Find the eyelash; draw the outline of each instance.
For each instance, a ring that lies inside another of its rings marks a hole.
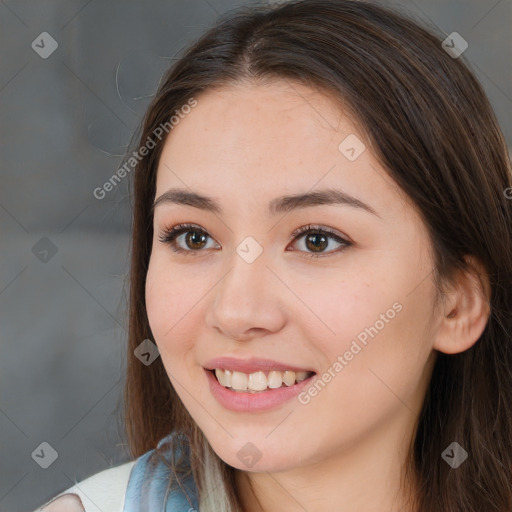
[[[175,239],[181,234],[194,231],[209,236],[207,232],[198,226],[193,224],[179,224],[171,228],[165,228],[159,237],[159,241],[170,246],[173,251],[184,254],[188,256],[196,256],[200,250],[186,250],[175,246]],[[328,229],[312,225],[307,225],[296,230],[292,233],[293,241],[297,240],[303,235],[311,232],[317,234],[325,235],[339,243],[345,244],[344,246],[332,251],[317,254],[311,253],[306,253],[308,257],[317,258],[325,257],[335,253],[341,252],[353,244],[332,231]]]

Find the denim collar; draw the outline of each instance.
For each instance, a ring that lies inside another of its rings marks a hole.
[[[176,461],[182,451],[184,452],[187,470],[190,466],[188,440],[184,435],[172,433],[159,441],[157,447],[163,455],[163,459],[154,449],[147,452],[138,458],[132,469],[127,487],[123,512],[199,512],[197,490],[192,476],[179,480],[184,490],[180,488],[168,464],[174,456]],[[179,441],[179,447],[175,453],[171,453],[169,442],[176,436]]]

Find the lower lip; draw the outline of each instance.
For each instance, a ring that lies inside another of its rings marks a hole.
[[[276,407],[290,400],[299,394],[302,389],[311,383],[311,379],[317,374],[315,374],[302,381],[291,386],[285,386],[278,388],[255,393],[243,392],[237,392],[220,384],[213,372],[205,369],[207,376],[211,392],[221,405],[230,410],[238,412],[254,412],[265,411]]]

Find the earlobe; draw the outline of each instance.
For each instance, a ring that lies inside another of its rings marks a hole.
[[[469,255],[464,257],[470,268],[465,272],[460,271],[449,292],[445,294],[444,310],[439,313],[444,316],[441,320],[434,347],[438,351],[448,354],[462,353],[472,347],[478,340],[484,331],[490,315],[490,285],[487,273],[484,266],[474,257]]]

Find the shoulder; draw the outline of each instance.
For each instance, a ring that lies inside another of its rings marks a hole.
[[[70,512],[83,512],[96,511],[99,505],[101,510],[108,510],[114,512],[121,512],[123,508],[125,495],[132,468],[138,460],[134,460],[99,472],[85,479],[80,482],[76,482],[73,486],[59,494],[34,512],[59,512],[63,511]]]
[[[165,502],[168,510],[186,510],[199,509],[197,489],[191,472],[189,448],[185,438],[180,435],[171,434],[159,441],[156,451],[152,449],[130,462],[101,471],[74,485],[56,496],[34,512],[97,512],[101,511],[120,512],[127,510],[140,512],[141,500],[152,505],[151,509],[160,510]],[[179,477],[174,471],[179,466]],[[174,459],[176,466],[169,463]]]
[[[86,512],[80,499],[77,495],[71,494],[67,494],[58,498],[45,507],[41,509],[44,512]]]

